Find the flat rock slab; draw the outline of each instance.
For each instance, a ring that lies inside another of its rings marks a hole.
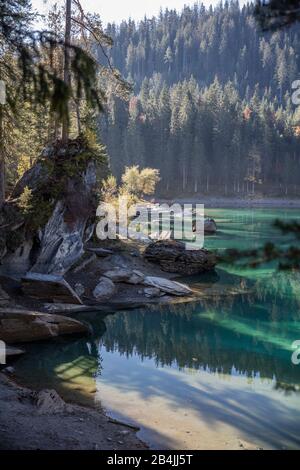
[[[110,279],[111,281],[116,282],[125,282],[129,280],[133,272],[129,269],[116,267],[103,273],[105,274],[102,275]]]
[[[85,251],[93,253],[97,256],[100,257],[106,257],[114,254],[115,253],[111,250],[102,248],[94,248],[90,247],[92,248],[85,248]]]
[[[170,295],[181,296],[190,295],[194,292],[186,285],[175,281],[173,281],[160,277],[148,276],[143,280],[144,285],[154,288],[156,288],[165,293],[172,294]]]
[[[25,277],[22,278],[22,289],[25,295],[46,302],[53,302],[73,304],[82,304],[82,301],[74,290],[62,276],[53,275],[36,273],[27,273]]]
[[[0,339],[9,344],[36,341],[48,339],[61,335],[76,334],[83,334],[89,331],[88,326],[85,325],[77,320],[59,315],[53,314],[47,314],[43,313],[10,308],[0,308]]]
[[[96,309],[92,306],[86,305],[71,304],[57,303],[46,303],[48,304],[44,304],[44,308],[50,313],[61,313],[66,314],[77,313],[94,311]]]
[[[13,358],[24,354],[26,352],[22,349],[18,348],[15,347],[10,346],[6,347],[5,353],[7,358]]]
[[[50,313],[53,313],[65,315],[80,313],[87,313],[91,312],[96,313],[107,315],[109,313],[115,313],[116,309],[114,305],[111,306],[110,303],[106,302],[102,304],[96,302],[90,305],[85,305],[79,306],[81,305],[61,304],[44,304],[44,308]]]

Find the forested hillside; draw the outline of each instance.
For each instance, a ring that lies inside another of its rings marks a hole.
[[[187,7],[181,12],[166,10],[156,18],[146,19],[138,24],[130,20],[118,25],[108,25],[107,31],[116,44],[111,53],[112,62],[134,86],[134,95],[128,104],[109,94],[107,104],[108,112],[102,120],[102,134],[110,155],[113,172],[120,175],[125,165],[135,164],[160,168],[161,172],[160,195],[180,195],[200,193],[232,195],[251,194],[263,194],[273,196],[289,196],[300,195],[300,166],[299,113],[291,101],[293,80],[298,79],[300,44],[299,26],[295,26],[275,33],[263,33],[259,30],[249,6],[239,7],[236,1],[216,8],[205,9],[202,5]]]

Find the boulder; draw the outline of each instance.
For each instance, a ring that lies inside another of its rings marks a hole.
[[[161,290],[155,287],[145,287],[142,292],[146,297],[153,298],[160,297],[164,295],[164,292],[161,292]]]
[[[144,280],[145,276],[143,273],[137,270],[133,270],[130,276],[125,282],[131,284],[135,285],[140,284],[142,284]]]
[[[217,226],[215,220],[209,217],[205,217],[204,220],[204,234],[210,235],[211,234],[215,234],[217,231]],[[196,232],[196,222],[197,221],[193,220],[193,232]]]
[[[98,178],[106,177],[107,165],[104,161],[102,152],[89,143],[82,135],[64,144],[59,140],[45,150],[33,166],[22,177],[12,192],[12,198],[0,208],[0,225],[3,229],[0,235],[0,254],[1,264],[0,268],[3,273],[12,273],[25,274],[28,270],[45,274],[64,274],[84,255],[84,247],[93,234],[97,202],[96,194]],[[19,199],[27,188],[30,190],[30,202],[28,211],[24,211]],[[16,231],[16,224],[22,227]]]
[[[150,287],[155,288],[165,293],[177,296],[191,295],[193,292],[187,285],[174,281],[169,280],[161,277],[151,276],[146,276],[143,282],[145,285]]]
[[[214,219],[206,217],[204,220],[204,233],[207,234],[213,234],[217,232],[217,226],[215,221],[214,220]]]
[[[56,302],[72,304],[82,304],[81,300],[77,294],[62,276],[41,274],[39,273],[27,273],[27,275],[22,278],[22,289],[25,295],[46,302]]]
[[[113,281],[114,282],[124,282],[128,281],[131,277],[132,275],[132,271],[128,269],[116,267],[108,271],[104,272],[103,276]]]
[[[146,249],[143,256],[149,261],[158,264],[162,270],[167,272],[178,273],[182,275],[193,275],[212,270],[216,264],[216,258],[214,254],[206,249],[192,250],[187,250],[183,242],[172,240],[166,240],[162,241],[157,241],[150,244]]]
[[[61,335],[78,334],[84,334],[89,331],[88,327],[82,323],[74,319],[58,315],[10,308],[0,308],[0,339],[9,344],[44,340]]]
[[[142,284],[145,277],[145,275],[141,272],[137,270],[133,270],[125,268],[119,267],[115,267],[108,271],[104,272],[103,276],[104,276],[110,279],[114,282],[122,282],[135,285],[140,284]]]
[[[67,411],[67,406],[63,399],[61,398],[55,390],[43,390],[38,392],[36,398],[36,405],[38,409],[39,414],[56,414],[63,413]]]
[[[94,298],[98,301],[102,301],[110,299],[114,294],[116,291],[116,287],[113,281],[110,279],[106,277],[101,277],[98,283],[93,292],[93,294]]]
[[[35,272],[61,274],[66,273],[80,258],[84,252],[84,241],[87,220],[87,216],[80,215],[80,208],[78,211],[78,217],[75,217],[71,225],[67,220],[66,207],[63,201],[58,201],[49,220],[41,232],[39,255],[31,270]]]

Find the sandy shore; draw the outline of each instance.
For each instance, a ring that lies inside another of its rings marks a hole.
[[[173,203],[175,202],[183,204],[185,203],[204,204],[205,207],[210,208],[237,208],[235,209],[244,208],[300,208],[300,199],[291,199],[269,198],[257,199],[251,198],[247,199],[243,198],[239,199],[235,198],[215,197],[199,196],[195,197],[191,197],[181,198],[175,198],[171,200],[159,199],[155,202],[162,203]]]
[[[73,404],[67,404],[54,394],[54,400],[49,399],[49,393],[46,391],[46,400],[42,399],[41,395],[27,388],[18,386],[4,374],[0,372],[0,450],[112,450],[137,449],[142,450],[148,448],[137,438],[135,430],[122,423],[116,423],[100,411]]]

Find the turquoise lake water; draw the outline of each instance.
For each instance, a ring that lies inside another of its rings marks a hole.
[[[277,273],[272,266],[264,266],[257,269],[220,266],[214,273],[187,279],[203,296],[198,302],[157,307],[118,313],[103,318],[97,314],[87,314],[76,317],[90,321],[94,328],[94,337],[72,340],[61,339],[54,342],[30,346],[28,353],[16,363],[16,374],[28,385],[44,388],[54,386],[68,399],[104,407],[113,417],[137,424],[141,429],[139,436],[153,448],[188,449],[240,448],[249,445],[266,448],[300,448],[300,365],[292,364],[293,342],[300,339],[300,275],[295,273]],[[206,237],[205,247],[214,249],[258,247],[269,240],[286,247],[290,241],[271,226],[275,218],[300,220],[300,210],[241,209],[209,209],[206,214],[215,218],[218,228],[217,235]]]

